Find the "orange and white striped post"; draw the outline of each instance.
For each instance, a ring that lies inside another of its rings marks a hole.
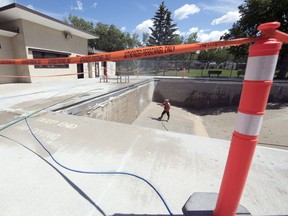
[[[185,68],[182,64],[182,80],[184,78],[185,74]]]
[[[231,216],[236,215],[236,213],[248,174],[256,145],[257,143],[260,130],[272,83],[279,53],[282,43],[273,38],[263,38],[249,47],[249,54],[238,111],[238,117],[235,129],[232,137],[231,144],[223,177],[218,197],[215,208],[213,212],[213,216]],[[268,35],[281,25],[276,22],[261,24],[257,29],[262,31],[262,35]]]

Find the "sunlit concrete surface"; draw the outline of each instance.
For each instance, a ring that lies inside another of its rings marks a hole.
[[[81,101],[88,100],[96,96],[102,95],[128,86],[143,80],[152,79],[148,77],[143,78],[139,77],[130,77],[130,83],[118,83],[114,80],[107,83],[100,83],[98,79],[88,79],[69,81],[64,81],[40,83],[26,83],[6,84],[0,85],[0,126],[10,122],[21,116],[30,114],[41,109],[50,110],[65,106],[68,104],[73,104]]]
[[[173,132],[153,127],[136,125],[136,121],[131,125],[52,112],[48,109],[35,114],[27,119],[33,133],[59,163],[72,170],[92,172],[98,171],[129,172],[145,178],[157,188],[174,214],[182,214],[181,208],[193,192],[218,192],[220,185],[229,148],[229,141],[204,137],[205,131],[196,118],[181,118],[184,124],[173,125],[173,119],[168,122],[162,121],[167,128],[187,126],[190,120],[195,126],[188,130],[204,133],[200,136],[180,132]],[[101,215],[100,209],[108,215],[119,214],[169,215],[158,195],[143,181],[131,176],[103,174],[99,175],[78,173],[65,169],[55,162],[32,135],[24,119],[11,125],[0,131],[0,168],[1,172],[0,185],[0,203],[1,215]],[[287,215],[288,211],[287,201],[288,197],[288,151],[257,146],[250,172],[242,195],[241,204],[247,208],[253,215]],[[1,96],[4,101],[1,105],[1,125],[5,125],[10,122],[31,112],[55,102],[61,91],[65,91],[65,86],[54,84],[53,88],[41,84],[33,89],[16,87],[11,88],[0,86]],[[78,82],[67,84],[67,89],[76,84],[75,90],[66,92],[58,99],[62,100],[74,94],[90,94],[89,90],[98,89],[100,94],[119,88],[119,84],[113,83],[107,84],[97,82]],[[155,113],[149,115],[151,124],[159,124],[163,128],[162,122],[152,119],[160,114],[155,104]],[[21,93],[26,98],[20,97]]]

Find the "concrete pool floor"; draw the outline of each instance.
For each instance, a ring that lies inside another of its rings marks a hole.
[[[207,137],[221,139],[230,141],[233,133],[237,118],[237,107],[219,108],[199,110],[191,110],[172,106],[171,111],[171,117],[169,122],[164,121],[160,122],[158,120],[163,108],[153,101],[138,118],[132,124],[162,130],[172,131],[180,133],[184,133]],[[273,104],[269,104],[266,109],[259,138],[259,145],[283,149],[288,149],[287,134],[288,110],[288,105],[277,106],[277,109]],[[162,119],[166,121],[166,116]]]
[[[229,147],[229,139],[212,138],[211,131],[205,124],[205,116],[196,116],[192,113],[173,106],[171,113],[171,120],[161,122],[156,120],[162,111],[162,107],[152,102],[136,121],[131,125],[43,111],[28,118],[28,125],[22,120],[0,131],[0,168],[1,172],[0,185],[0,207],[2,215],[101,215],[100,208],[108,215],[121,214],[169,215],[167,210],[155,192],[144,182],[136,178],[125,175],[97,174],[85,174],[74,171],[94,172],[99,171],[129,172],[149,180],[159,191],[164,198],[174,214],[182,214],[181,208],[193,192],[218,192],[221,181]],[[288,197],[288,151],[286,150],[257,146],[249,175],[242,195],[241,204],[247,208],[253,215],[287,215],[288,211],[287,201]],[[62,96],[68,96],[81,93],[86,97],[88,92],[101,93],[118,87],[114,84],[100,84],[89,81],[75,82],[61,86],[64,95],[59,95],[57,84],[53,86],[54,90],[50,87],[41,85],[25,85],[14,87],[18,84],[0,85],[1,96],[0,113],[2,126],[34,110],[38,110],[42,103],[48,104],[53,95]],[[283,114],[276,114],[280,127],[287,114],[287,108],[277,110]],[[44,145],[57,162],[65,166],[59,166],[43,148],[40,143]],[[77,90],[71,87],[76,85]]]

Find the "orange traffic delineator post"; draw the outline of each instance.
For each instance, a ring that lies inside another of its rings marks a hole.
[[[288,35],[275,29],[281,25],[277,22],[261,24],[258,28],[261,32],[261,36],[257,38],[256,43],[250,46],[248,59],[238,111],[238,116],[235,129],[231,140],[231,144],[221,185],[219,193],[194,193],[185,204],[182,209],[185,216],[197,216],[201,215],[218,216],[234,216],[239,214],[246,215],[251,215],[247,209],[239,204],[248,174],[258,139],[263,118],[271,88],[278,58],[279,52],[283,42],[288,42]]]
[[[257,42],[249,47],[249,54],[238,111],[238,117],[234,133],[232,137],[231,144],[227,161],[215,209],[213,215],[216,216],[231,216],[236,215],[236,213],[248,174],[256,145],[257,143],[260,130],[272,83],[279,53],[279,52],[283,43],[274,38],[269,38],[265,39],[259,40]],[[258,30],[262,30],[262,34],[269,33],[281,25],[276,22],[259,25]]]

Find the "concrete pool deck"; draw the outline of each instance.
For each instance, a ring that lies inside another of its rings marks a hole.
[[[11,125],[0,131],[0,162],[1,176],[0,181],[1,215],[101,215],[99,208],[108,215],[122,214],[169,215],[167,210],[155,192],[144,182],[134,177],[125,175],[97,174],[82,174],[74,170],[91,172],[100,171],[127,172],[135,174],[146,179],[156,187],[164,198],[174,214],[182,214],[182,207],[193,192],[218,192],[222,177],[229,147],[229,140],[211,138],[209,132],[202,117],[190,116],[180,108],[173,108],[170,122],[162,122],[155,120],[163,109],[155,103],[151,103],[138,119],[131,125],[57,113],[48,111],[42,111],[28,118],[29,127],[24,120]],[[287,201],[288,197],[288,151],[284,150],[257,146],[251,168],[240,203],[244,206],[254,215],[287,215],[288,211]],[[73,95],[82,94],[82,98],[110,91],[130,84],[103,83],[88,81],[76,81],[63,85],[57,84],[53,86],[21,84],[0,85],[1,97],[0,112],[1,126],[5,125],[24,115]],[[67,168],[60,167],[42,147],[38,141],[45,146],[54,158]]]

